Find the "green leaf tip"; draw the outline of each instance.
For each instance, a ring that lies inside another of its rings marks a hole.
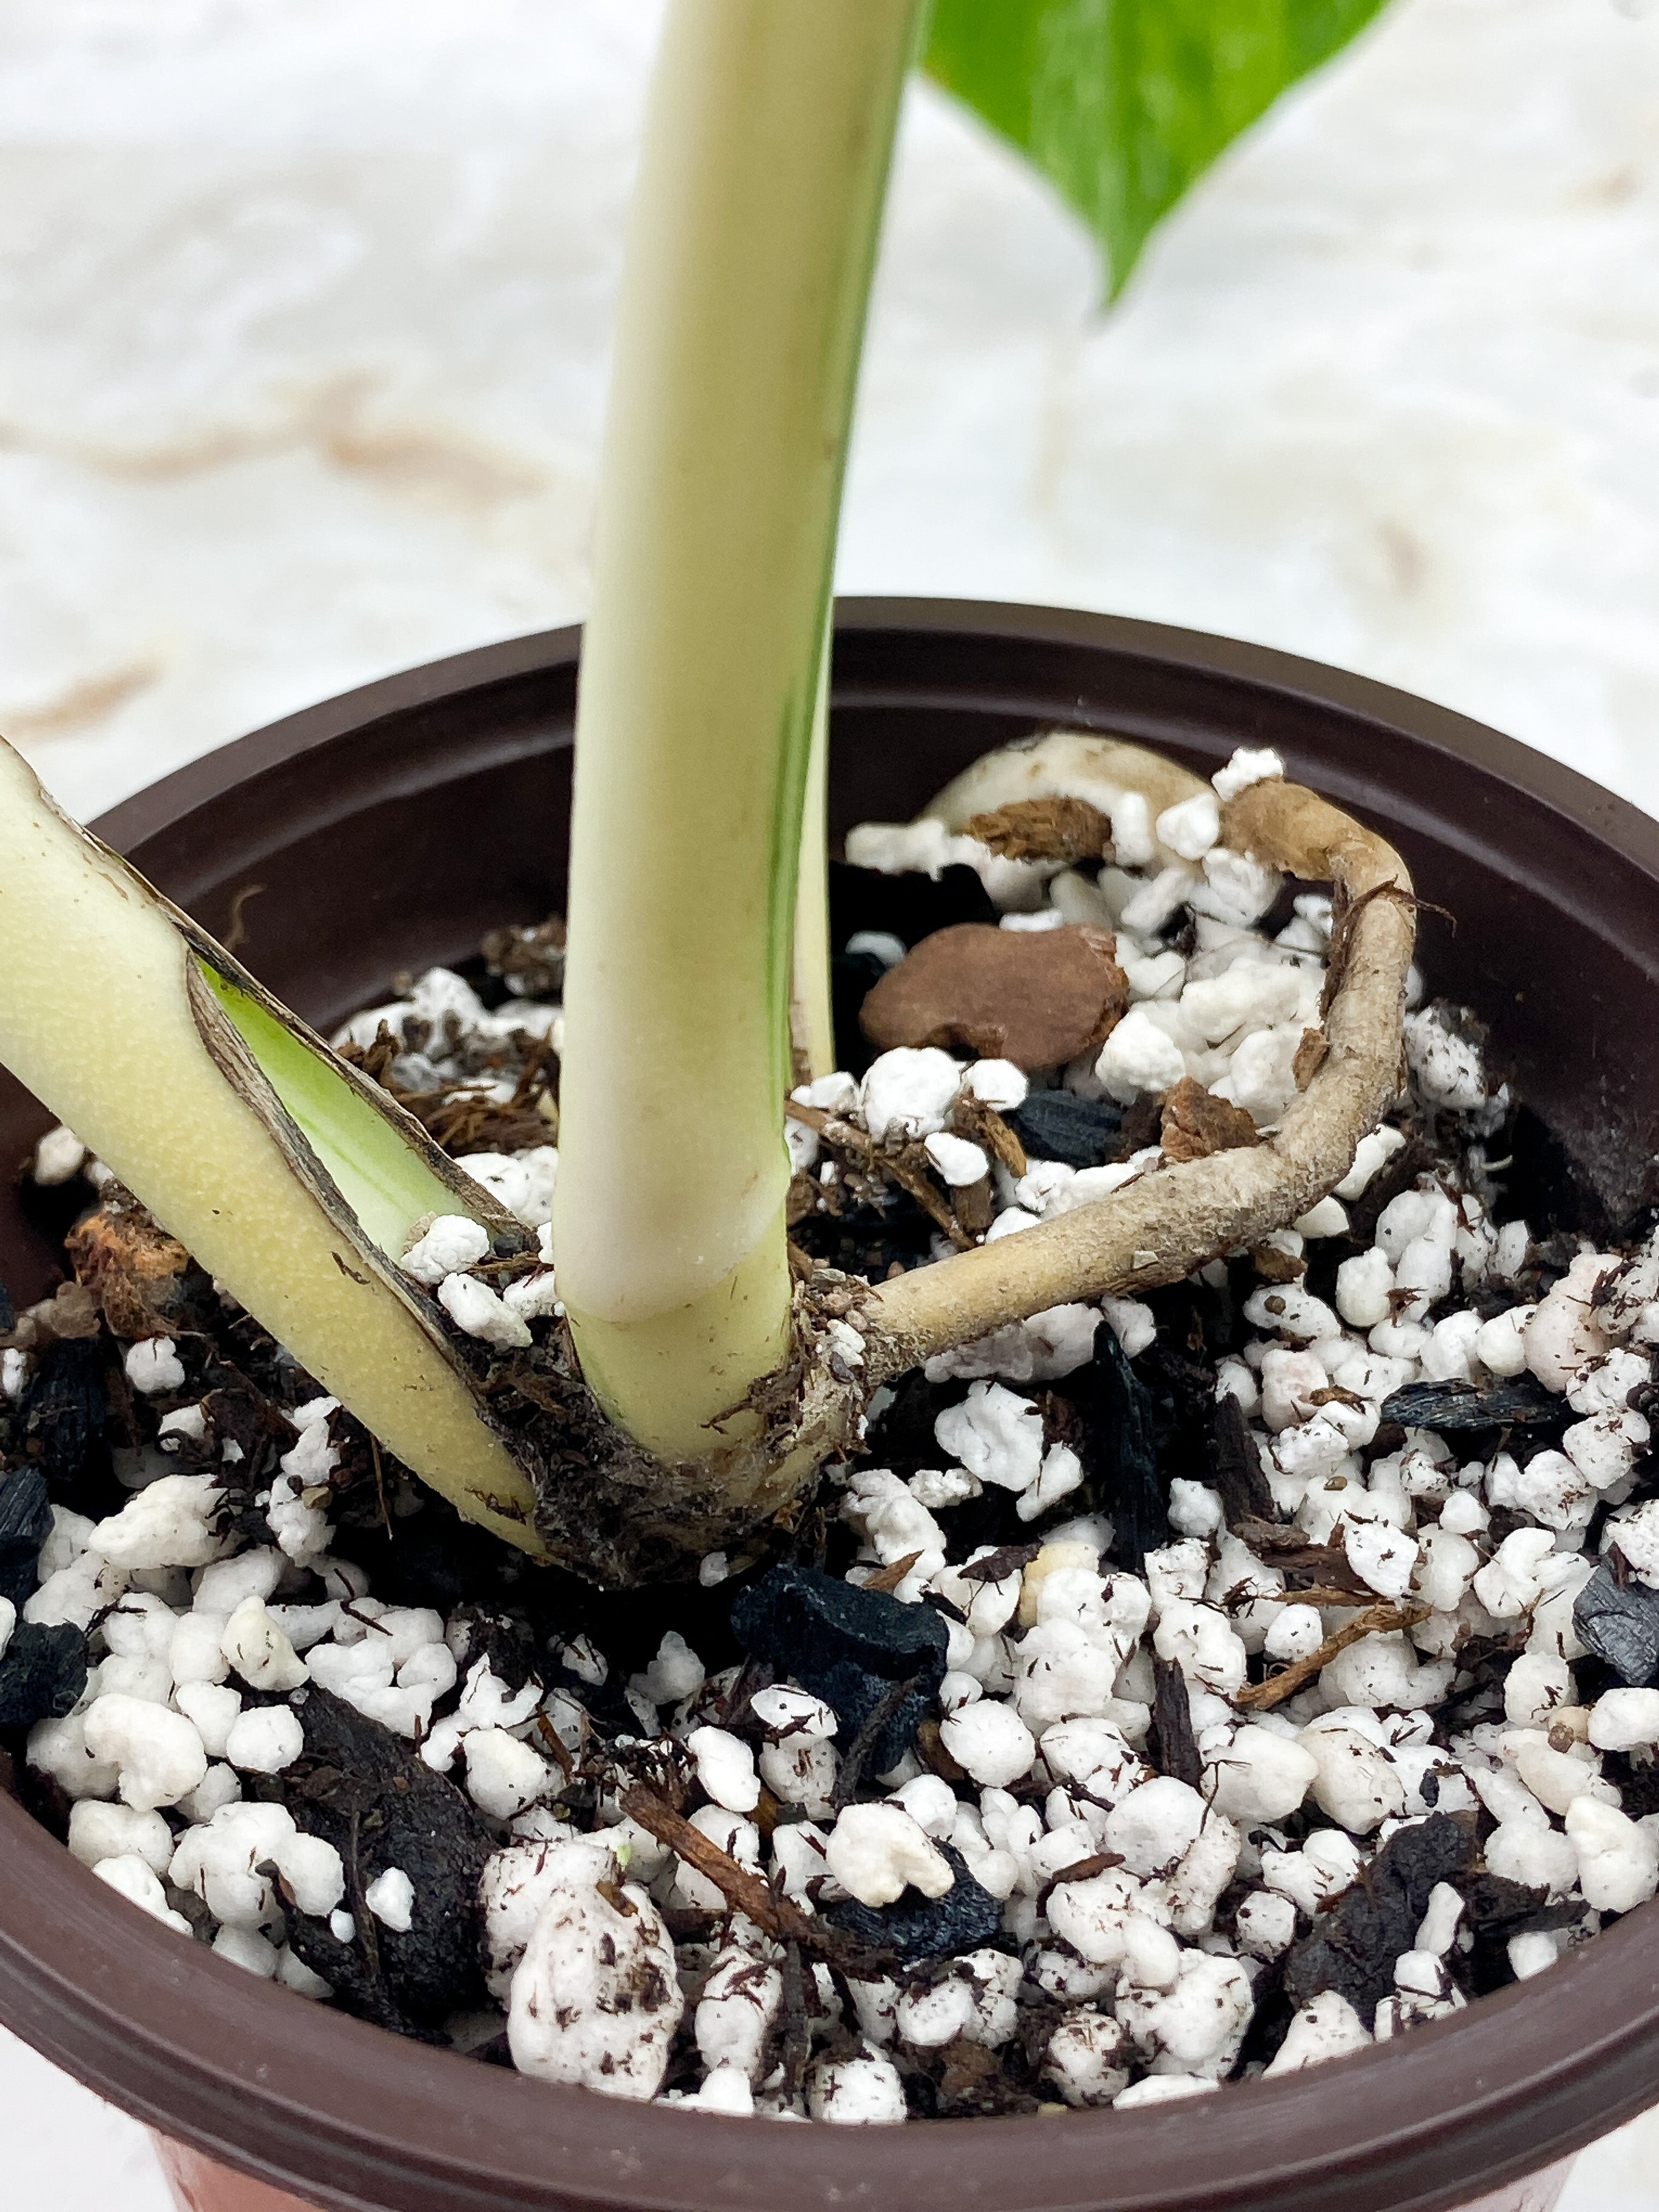
[[[1334,54],[1381,10],[1385,0],[937,0],[923,55],[926,72],[1027,155],[1097,235],[1105,252],[1108,301],[1121,294],[1151,234],[1204,170],[1290,86]]]

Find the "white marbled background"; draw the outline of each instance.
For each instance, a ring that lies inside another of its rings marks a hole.
[[[942,100],[920,90],[907,113],[869,349],[839,572],[842,588],[1076,604],[1217,630],[1309,653],[1402,684],[1498,725],[1659,810],[1659,0],[1399,0],[1361,43],[1223,161],[1155,243],[1126,301],[1103,320],[1090,247],[1038,183]],[[87,815],[252,726],[404,665],[580,616],[618,243],[658,0],[0,0],[0,723],[68,805]],[[166,2197],[140,2135],[15,2044],[0,2038],[0,2106],[19,2204],[161,2212]],[[1581,2160],[1563,2212],[1659,2208],[1659,2124],[1644,2123]]]

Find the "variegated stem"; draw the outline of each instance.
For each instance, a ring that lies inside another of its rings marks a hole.
[[[492,1430],[432,1310],[395,1265],[411,1226],[427,1212],[467,1213],[516,1248],[524,1233],[382,1091],[343,1064],[218,946],[118,857],[58,811],[21,757],[0,743],[0,1060],[76,1133],[215,1277],[392,1452],[467,1515],[526,1552],[539,1553],[533,1486]]]
[[[920,14],[915,0],[673,0],[653,82],[625,258],[579,706],[556,1233],[561,1287],[587,1381],[616,1424],[666,1461],[700,1461],[752,1385],[781,1364],[790,1327],[782,1127],[795,890],[808,754],[858,355],[893,128]]]

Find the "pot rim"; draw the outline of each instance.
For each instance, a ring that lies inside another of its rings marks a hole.
[[[874,2130],[817,2126],[807,2135],[542,2084],[391,2035],[264,1983],[160,1928],[88,1871],[0,1790],[0,2020],[81,2079],[162,2130],[218,2159],[342,2209],[398,2204],[410,2212],[527,2212],[556,2204],[769,2212],[784,2188],[809,2204],[880,2212],[1013,2212],[1034,2207],[1322,2212],[1338,2190],[1351,2212],[1429,2212],[1551,2164],[1644,2107],[1659,2086],[1659,1970],[1651,1907],[1631,1914],[1544,1976],[1484,1999],[1474,2009],[1331,2065],[1169,2106],[1037,2118],[959,2120]],[[1102,615],[969,602],[866,599],[840,603],[836,630],[844,640],[920,633],[988,664],[959,680],[892,690],[894,703],[995,706],[998,646],[1074,647],[1193,672],[1195,703],[1219,689],[1255,694],[1267,715],[1297,700],[1472,764],[1625,857],[1659,894],[1659,824],[1571,770],[1468,719],[1373,681],[1242,641]],[[580,632],[569,628],[472,651],[386,678],[295,714],[180,769],[102,817],[99,834],[125,849],[166,833],[172,846],[199,809],[386,723],[531,678],[572,684]],[[879,704],[883,686],[837,669],[839,703]],[[1057,700],[1052,720],[1125,728],[1127,720]],[[1008,688],[1008,709],[1032,722],[1030,681]],[[428,778],[415,748],[405,791]]]

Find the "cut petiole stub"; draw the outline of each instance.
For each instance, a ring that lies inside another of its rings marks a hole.
[[[83,1139],[201,1263],[396,1455],[469,1516],[524,1550],[539,1553],[533,1485],[484,1417],[466,1365],[456,1357],[437,1315],[397,1266],[416,1224],[428,1214],[470,1215],[502,1249],[518,1249],[525,1231],[377,1087],[350,1069],[126,863],[59,811],[21,757],[0,743],[0,1060]]]

